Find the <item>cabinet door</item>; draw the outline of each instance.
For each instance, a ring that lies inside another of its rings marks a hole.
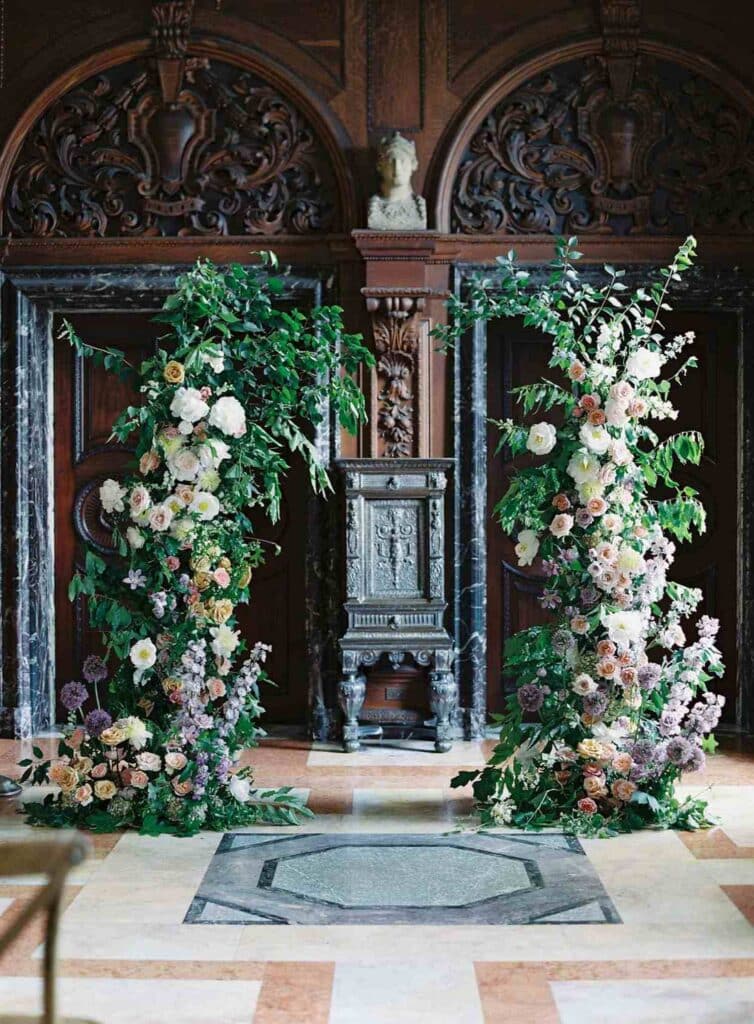
[[[102,513],[98,492],[103,479],[125,474],[133,463],[133,450],[109,440],[113,421],[126,405],[137,403],[139,396],[117,377],[77,356],[66,342],[56,341],[54,365],[55,410],[54,415],[55,451],[56,668],[57,690],[70,678],[79,678],[84,657],[101,649],[98,634],[88,628],[85,599],[70,603],[66,594],[74,570],[83,566],[86,540],[95,544],[104,556],[113,557],[109,524]],[[285,482],[281,523],[272,527],[260,513],[257,517],[259,537],[282,545],[281,555],[270,554],[267,564],[256,571],[251,588],[251,604],[239,609],[239,625],[249,646],[259,639],[273,646],[267,669],[278,686],[266,689],[263,702],[272,720],[305,720],[308,684],[305,642],[304,583],[306,535],[306,470],[297,463]],[[68,317],[84,339],[94,345],[125,349],[130,362],[137,363],[149,354],[164,326],[150,322],[151,313],[116,312],[78,313]]]
[[[699,361],[699,369],[689,372],[682,386],[675,386],[670,396],[679,412],[678,421],[653,421],[652,425],[662,437],[680,430],[700,430],[705,438],[705,453],[700,467],[680,467],[676,479],[697,489],[707,511],[707,533],[690,543],[679,544],[671,578],[705,591],[700,611],[721,618],[720,643],[727,667],[724,679],[716,683],[716,689],[727,697],[723,721],[733,724],[738,690],[736,640],[738,606],[737,597],[738,415],[738,335],[736,315],[727,312],[681,312],[665,315],[666,334],[671,335],[694,329],[697,339],[693,350]],[[491,518],[492,509],[509,485],[512,467],[503,453],[493,456],[499,434],[495,427],[489,426],[488,503],[488,702],[490,712],[501,711],[505,694],[513,688],[514,680],[506,679],[502,668],[504,639],[519,630],[549,620],[549,613],[541,609],[538,600],[542,582],[537,563],[525,569],[518,568],[513,542]],[[553,374],[547,363],[551,341],[508,321],[491,326],[488,347],[488,409],[490,418],[520,417],[520,410],[511,402],[510,389]],[[557,420],[555,412],[531,418]]]

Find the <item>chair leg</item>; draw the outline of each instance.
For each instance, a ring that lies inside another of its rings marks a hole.
[[[57,958],[57,940],[61,909],[62,892],[59,888],[55,893],[47,914],[47,925],[44,952],[44,1013],[43,1020],[44,1024],[57,1024],[56,988]]]

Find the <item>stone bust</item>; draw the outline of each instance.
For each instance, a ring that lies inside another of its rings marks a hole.
[[[368,228],[375,230],[427,230],[426,204],[424,198],[414,193],[411,187],[411,178],[418,165],[415,144],[395,131],[391,136],[382,139],[378,155],[377,169],[381,179],[380,194],[373,195],[369,200],[368,213]]]

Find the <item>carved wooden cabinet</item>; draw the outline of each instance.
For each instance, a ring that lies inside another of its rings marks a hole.
[[[359,714],[366,694],[366,681],[361,669],[375,664],[385,654],[396,669],[409,656],[419,665],[429,667],[430,706],[437,720],[435,749],[443,752],[451,748],[452,723],[457,704],[457,684],[451,670],[454,656],[453,643],[443,624],[445,609],[445,502],[448,479],[454,461],[450,459],[357,459],[338,463],[344,477],[346,530],[345,542],[347,631],[340,640],[342,675],[339,685],[339,701],[344,714],[343,741],[346,752],[359,749]]]

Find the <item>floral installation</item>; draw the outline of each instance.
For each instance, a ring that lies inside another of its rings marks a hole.
[[[724,668],[716,644],[717,620],[700,617],[691,638],[687,621],[701,601],[701,592],[668,580],[677,540],[686,541],[705,528],[704,510],[691,487],[677,485],[672,475],[676,463],[699,463],[704,445],[698,432],[682,432],[660,441],[650,421],[676,418],[668,392],[697,362],[681,353],[694,339],[692,332],[666,339],[660,320],[671,286],[692,263],[696,242],[690,237],[655,281],[632,292],[621,279],[625,273],[606,266],[607,284],[598,288],[581,281],[575,268],[577,239],[559,240],[547,283],[535,287],[512,253],[499,260],[500,274],[476,280],[466,301],[451,299],[453,326],[439,333],[448,344],[479,320],[514,316],[554,337],[549,364],[564,383],[546,380],[513,391],[533,425],[500,422],[501,442],[513,457],[528,456],[494,510],[501,527],[514,538],[519,565],[528,567],[538,558],[547,581],[540,600],[555,621],[521,631],[506,642],[506,671],[516,679],[517,691],[507,699],[499,741],[485,769],[458,773],[454,786],[472,783],[483,826],[508,824],[528,828],[556,826],[581,834],[608,834],[649,826],[692,828],[706,825],[703,800],[677,801],[673,788],[682,773],[702,769],[724,701],[707,686]],[[660,483],[668,497],[653,500],[649,491]],[[669,364],[678,367],[663,380]]]
[[[129,367],[120,351],[87,346],[67,323],[62,332],[80,353],[119,373],[135,375],[143,402],[125,410],[114,425],[113,437],[136,448],[136,470],[124,479],[106,479],[99,490],[102,509],[112,526],[118,556],[104,558],[89,548],[84,570],[71,581],[69,597],[86,599],[91,625],[101,631],[106,656],[89,655],[82,667],[83,680],[66,683],[59,696],[70,716],[55,759],[46,761],[38,747],[24,765],[24,780],[54,786],[54,792],[24,808],[33,824],[78,826],[103,832],[131,826],[148,833],[192,834],[201,828],[225,829],[253,822],[294,823],[309,811],[286,789],[257,793],[249,767],[237,767],[241,750],[257,745],[266,644],[248,647],[236,624],[236,606],[248,601],[254,569],[265,560],[262,545],[254,536],[250,515],[279,516],[282,479],[295,452],[307,460],[314,491],[326,492],[330,480],[305,429],[321,421],[327,404],[343,426],[353,431],[364,417],[364,402],[353,375],[372,358],[358,336],[344,333],[340,307],[318,307],[308,314],[274,305],[286,286],[271,254],[262,253],[261,266],[220,268],[205,259],[180,278],[156,320],[169,328],[153,355],[137,368]],[[101,701],[101,688],[108,679],[107,701]]]

